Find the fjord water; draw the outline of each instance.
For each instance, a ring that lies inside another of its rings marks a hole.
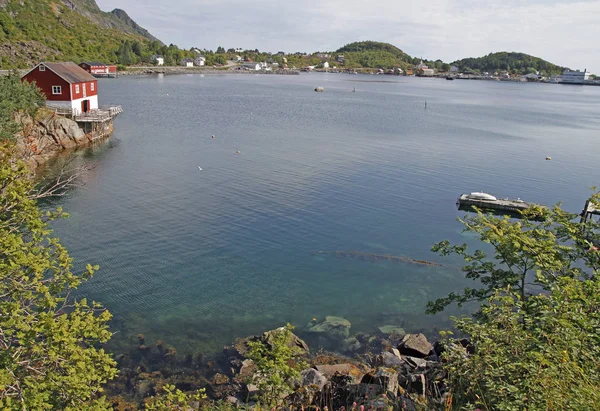
[[[352,332],[371,331],[382,325],[402,325],[409,331],[429,330],[446,325],[447,313],[433,317],[422,315],[427,301],[472,284],[461,278],[460,261],[442,259],[429,251],[432,244],[443,239],[473,242],[473,237],[462,234],[455,202],[461,192],[479,191],[546,204],[562,201],[566,210],[579,211],[596,180],[600,148],[600,87],[590,87],[332,74],[305,74],[298,76],[239,75],[197,75],[126,77],[99,82],[101,104],[121,104],[125,112],[116,120],[114,137],[97,147],[80,152],[76,162],[97,165],[86,177],[86,184],[58,201],[72,216],[55,224],[57,234],[69,249],[78,267],[87,262],[101,265],[100,272],[78,292],[103,303],[114,313],[115,342],[124,342],[139,333],[175,346],[178,350],[211,352],[234,339],[291,322],[301,329],[314,317],[343,316],[352,323]],[[444,267],[431,267],[393,261],[342,257],[317,251],[354,251],[440,262]],[[325,86],[325,93],[314,93],[316,86]]]

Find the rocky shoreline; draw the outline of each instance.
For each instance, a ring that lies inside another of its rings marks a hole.
[[[75,121],[55,114],[54,110],[48,109],[41,109],[36,118],[26,117],[22,117],[17,120],[23,125],[23,130],[17,138],[17,149],[22,159],[27,163],[30,168],[35,169],[43,165],[59,155],[69,151],[87,146],[92,143],[92,140]],[[113,128],[112,122],[110,122],[107,134],[112,134]]]
[[[351,338],[348,333],[351,323],[340,317],[330,316],[321,321],[313,320],[307,327],[307,341],[314,341],[318,351],[312,352],[306,341],[291,333],[288,343],[296,352],[294,360],[304,365],[299,377],[293,381],[293,392],[284,398],[285,409],[374,410],[416,410],[420,406],[441,406],[448,396],[440,356],[444,350],[442,344],[429,342],[424,334],[406,334],[402,328],[391,326],[380,327],[379,332],[372,334],[359,333]],[[117,409],[133,409],[145,399],[158,393],[160,387],[170,383],[186,393],[205,388],[208,404],[225,403],[233,407],[240,406],[253,407],[259,389],[256,379],[261,375],[249,354],[253,342],[259,342],[272,349],[274,335],[284,328],[237,340],[232,346],[226,346],[216,358],[206,359],[201,355],[178,358],[176,351],[160,341],[148,346],[143,335],[138,336],[137,346],[128,353],[117,357],[120,373],[116,380],[109,384],[108,392]],[[458,340],[466,348],[469,344],[468,340]],[[199,409],[207,404],[198,404]]]

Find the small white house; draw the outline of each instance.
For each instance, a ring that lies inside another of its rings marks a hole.
[[[158,66],[163,66],[164,64],[164,57],[160,55],[154,55],[151,57],[151,61],[155,63]]]
[[[457,73],[459,70],[457,66],[451,66],[450,71],[452,73]]]
[[[194,64],[197,66],[205,66],[206,59],[204,56],[200,55],[198,55],[194,60]]]
[[[263,68],[261,64],[256,62],[247,62],[242,65],[243,69],[248,70],[260,70]]]
[[[323,64],[323,68],[327,69],[328,67],[329,69],[329,64],[326,60]]]
[[[190,58],[184,58],[186,59],[182,59],[180,65],[186,67],[193,67],[194,65],[194,59]]]

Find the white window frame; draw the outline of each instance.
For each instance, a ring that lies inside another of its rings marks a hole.
[[[93,91],[94,91],[95,87],[93,81],[90,86],[90,90]]]
[[[46,71],[46,66],[42,65],[39,66],[39,71],[41,72]]]
[[[76,84],[75,87],[75,93],[79,94],[78,93],[80,92],[80,88],[78,84]]]
[[[54,85],[53,87],[52,85],[52,94],[55,95],[61,95],[62,93],[62,86],[58,86]]]

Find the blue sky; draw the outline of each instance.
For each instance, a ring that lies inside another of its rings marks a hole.
[[[167,44],[172,43],[184,48],[196,47],[214,49],[220,45],[226,48],[256,48],[267,51],[305,52],[334,50],[347,43],[360,40],[374,40],[392,43],[411,55],[431,59],[439,58],[448,62],[465,57],[476,57],[497,51],[521,51],[540,57],[560,65],[600,73],[600,53],[597,46],[600,35],[600,0],[384,0],[372,1],[338,0],[97,0],[98,5],[106,12],[116,7],[124,9],[135,20]]]

